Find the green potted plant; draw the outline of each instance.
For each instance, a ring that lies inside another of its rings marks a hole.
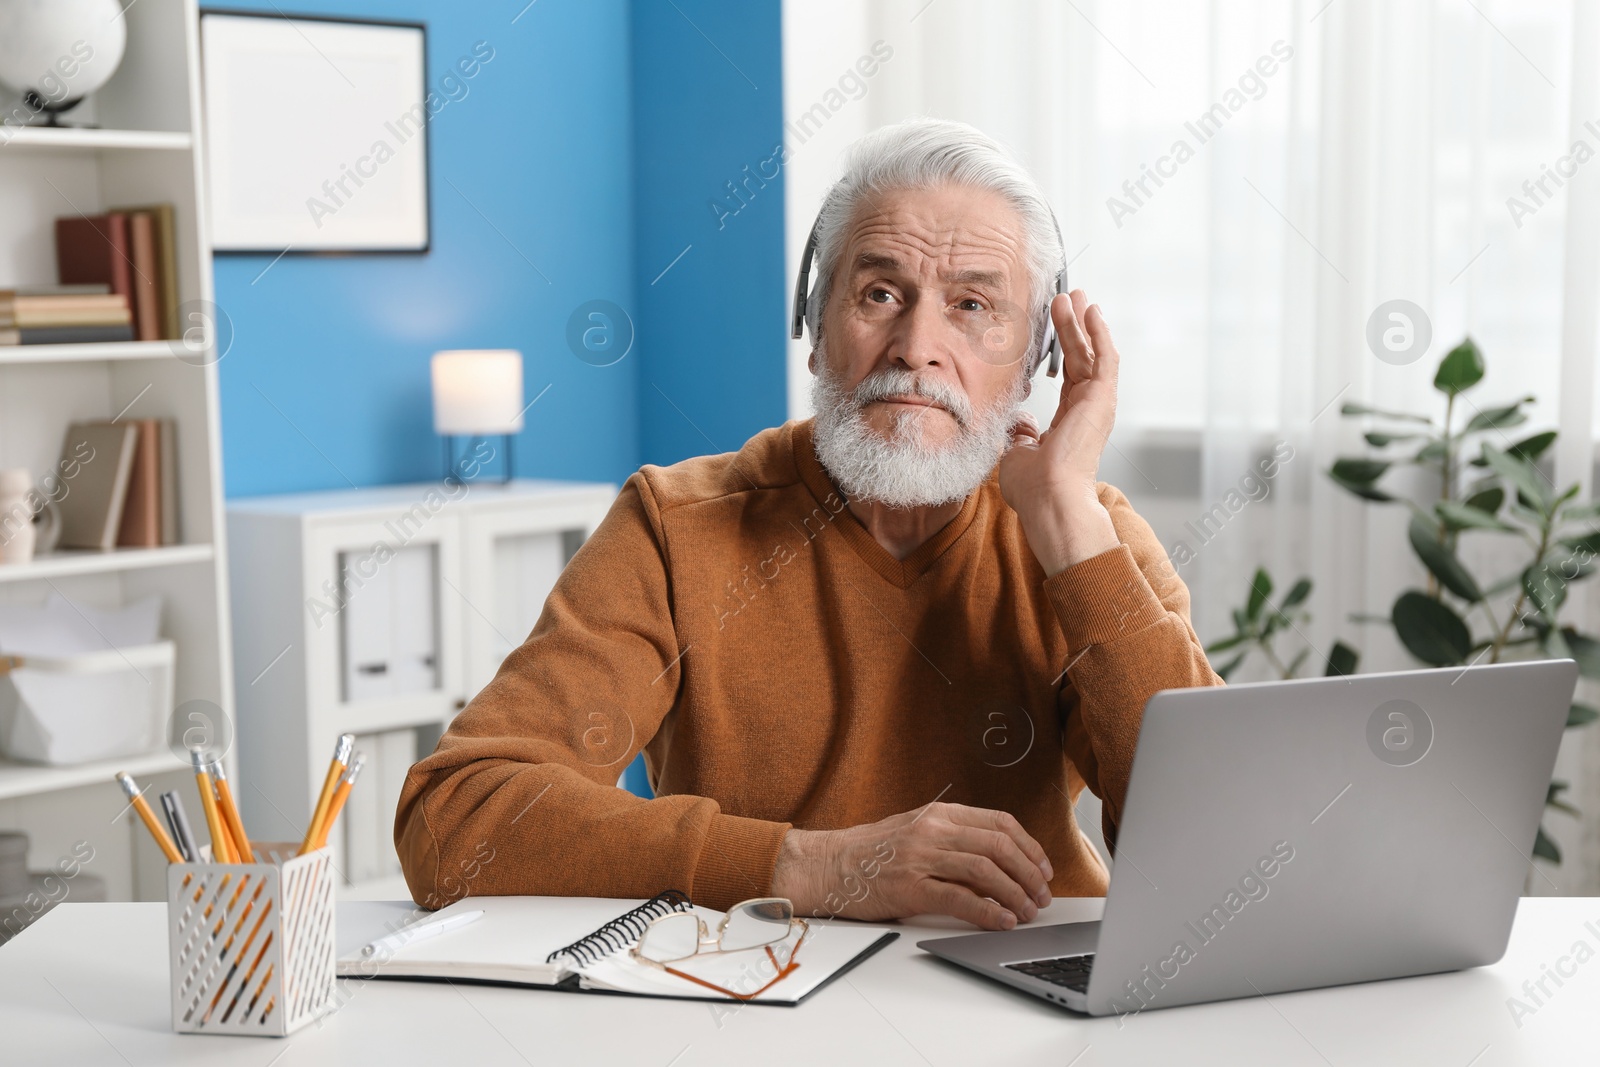
[[[1432,383],[1444,397],[1443,419],[1346,403],[1341,414],[1371,420],[1375,428],[1363,433],[1376,456],[1339,458],[1327,473],[1334,482],[1366,502],[1409,508],[1408,542],[1428,574],[1425,587],[1401,590],[1386,618],[1357,620],[1387,622],[1412,657],[1429,666],[1493,663],[1506,658],[1573,658],[1585,678],[1600,678],[1600,641],[1568,624],[1560,617],[1571,587],[1594,573],[1600,549],[1600,504],[1578,501],[1579,485],[1557,490],[1537,464],[1556,439],[1556,431],[1544,431],[1498,447],[1508,430],[1525,424],[1531,396],[1493,407],[1477,408],[1464,396],[1485,377],[1483,355],[1469,337],[1445,355]],[[1312,583],[1301,578],[1277,606],[1270,605],[1272,583],[1264,570],[1257,570],[1246,605],[1234,612],[1235,633],[1209,646],[1208,652],[1240,651],[1217,670],[1226,678],[1252,650],[1259,649],[1283,678],[1295,677],[1309,650],[1284,663],[1271,643],[1304,614]],[[1523,548],[1515,565],[1506,574],[1484,581],[1463,563],[1457,550],[1466,536],[1504,537]],[[1438,493],[1423,500],[1399,495],[1381,484],[1392,469],[1410,466],[1430,472],[1437,479]],[[1339,642],[1329,657],[1327,674],[1354,672],[1355,652]],[[1560,851],[1541,826],[1533,854],[1559,865]],[[1575,815],[1579,812],[1560,797],[1570,783],[1551,781],[1546,805]],[[1568,727],[1581,726],[1600,718],[1596,709],[1576,702],[1569,711]]]

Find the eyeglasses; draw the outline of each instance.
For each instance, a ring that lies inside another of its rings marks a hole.
[[[742,1001],[751,1000],[793,972],[798,966],[794,959],[809,933],[807,920],[795,916],[791,900],[784,898],[755,898],[730,907],[712,935],[703,919],[693,912],[677,912],[655,918],[630,950],[631,957],[684,979]],[[777,974],[753,993],[733,990],[670,966],[701,955],[764,949]],[[772,949],[787,940],[798,926],[801,935],[783,961]]]

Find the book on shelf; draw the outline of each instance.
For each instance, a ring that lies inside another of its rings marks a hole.
[[[151,218],[159,302],[160,328],[156,339],[179,339],[182,333],[178,318],[179,293],[177,269],[175,214],[173,205],[169,203],[118,207],[111,210],[131,214],[148,214]]]
[[[127,490],[116,543],[120,547],[153,547],[161,545],[159,419],[140,419],[131,421],[137,435]]]
[[[118,325],[79,325],[46,327],[0,328],[0,345],[10,346],[25,345],[95,343],[132,341],[134,337],[132,326],[128,324]]]
[[[68,290],[59,292],[38,291],[51,287],[33,287],[29,289],[0,289],[0,344],[31,344],[74,343],[129,340],[133,338],[132,317],[125,295],[107,292],[78,292],[76,287],[54,287]],[[108,286],[98,285],[86,288],[106,290]]]
[[[118,547],[154,547],[177,544],[175,421],[169,417],[131,420],[138,433],[120,527],[116,543]]]
[[[128,215],[130,243],[133,252],[132,293],[135,333],[139,341],[161,340],[162,332],[155,239],[151,215],[147,212],[136,212]]]
[[[114,295],[109,284],[103,283],[80,283],[76,284],[41,284],[23,285],[0,289],[0,299],[10,300],[20,297],[37,297],[41,296],[56,297],[105,296]]]
[[[174,419],[150,418],[117,422],[95,421],[70,425],[62,450],[61,471],[72,473],[65,479],[67,491],[59,502],[62,524],[61,547],[108,550],[114,547],[155,547],[178,543],[178,526]]]
[[[84,422],[69,425],[63,444],[60,471],[73,474],[66,482],[68,489],[58,500],[61,527],[59,543],[61,547],[109,550],[115,545],[122,518],[138,434],[134,423]]]
[[[83,284],[106,284],[111,292],[127,297],[132,296],[132,271],[133,259],[126,213],[113,212],[98,215],[58,217],[55,221],[55,239],[59,282],[64,285]]]
[[[175,219],[171,203],[117,209],[98,215],[57,218],[55,232],[59,281],[63,285],[105,285],[110,293],[123,297],[129,312],[129,337],[100,336],[92,340],[156,340],[176,338],[179,334]],[[29,341],[25,335],[11,343],[64,343],[50,340]],[[19,320],[11,326],[22,329],[30,324]],[[54,310],[67,311],[65,304],[56,304]]]
[[[179,525],[176,425],[173,418],[160,418],[159,423],[159,480],[160,544],[165,545],[174,545],[180,542]]]

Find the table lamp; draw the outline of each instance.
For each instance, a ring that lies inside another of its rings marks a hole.
[[[512,436],[523,429],[522,353],[514,350],[450,350],[434,353],[431,364],[435,432],[443,439],[446,476],[455,470],[455,439],[462,436],[472,440],[498,435],[502,439],[505,461],[503,482],[512,478]]]

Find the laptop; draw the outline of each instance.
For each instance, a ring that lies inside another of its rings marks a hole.
[[[1147,703],[1121,820],[1102,920],[921,941],[920,949],[1079,1013],[1129,1016],[1149,1009],[1455,970],[1495,963],[1505,952],[1576,682],[1577,666],[1571,659],[1163,691]]]

